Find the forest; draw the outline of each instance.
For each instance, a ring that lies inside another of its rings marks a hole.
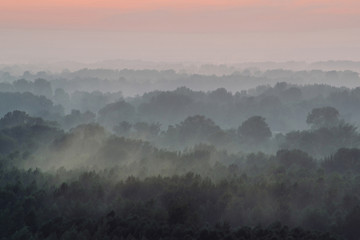
[[[86,69],[56,73],[27,71],[19,74],[4,69],[0,70],[0,240],[49,240],[86,239],[95,240],[196,239],[207,240],[264,239],[331,239],[358,240],[360,235],[360,108],[360,79],[358,73],[348,70],[294,70],[274,69],[270,70],[246,69],[222,75],[192,74],[172,70]]]

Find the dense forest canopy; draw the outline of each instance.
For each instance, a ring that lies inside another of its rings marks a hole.
[[[19,76],[4,71],[0,72],[0,239],[205,239],[358,239],[360,215],[360,91],[358,73],[350,71],[330,71],[320,70],[294,71],[278,69],[263,71],[250,69],[223,75],[207,75],[182,73],[172,70],[135,70],[83,69],[76,71],[25,73]]]

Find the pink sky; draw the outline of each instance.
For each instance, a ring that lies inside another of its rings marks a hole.
[[[154,59],[153,55],[165,55],[164,60],[209,60],[208,52],[216,59],[215,52],[220,52],[218,61],[224,61],[227,53],[231,53],[232,48],[244,53],[243,55],[231,56],[231,61],[254,60],[309,60],[326,57],[334,59],[341,58],[353,59],[358,58],[354,51],[360,50],[360,1],[352,0],[209,0],[186,0],[39,0],[0,0],[0,41],[7,43],[6,50],[3,43],[0,49],[11,56],[0,56],[0,61],[4,61],[8,58],[16,59],[22,57],[21,50],[31,55],[31,49],[38,50],[46,46],[50,47],[42,59],[49,57],[54,60],[66,50],[73,54],[77,51],[78,58],[68,55],[73,59],[97,60],[109,57],[114,58],[141,58]],[[127,48],[119,47],[116,42],[105,39],[92,39],[100,32],[105,36],[112,37],[119,36],[119,43],[127,44]],[[270,48],[276,48],[280,51],[291,50],[289,56],[283,55],[279,58],[272,54],[275,50]],[[85,56],[84,52],[98,47],[100,53]],[[104,49],[103,44],[112,44],[113,49],[124,54],[111,54],[110,46]],[[180,47],[180,50],[167,55],[161,52]],[[194,58],[181,55],[187,49],[194,54]],[[141,34],[147,34],[147,39],[133,41]],[[265,52],[263,57],[260,52],[248,51],[260,48]],[[52,37],[61,33],[62,42]],[[144,50],[144,54],[138,54],[135,50],[140,48]],[[31,43],[16,38],[20,36],[28,39]],[[216,38],[215,42],[206,38],[207,35]],[[83,45],[85,35],[91,38]],[[163,47],[153,46],[157,42],[161,42]],[[314,55],[303,56],[305,50]],[[35,59],[23,55],[22,59]],[[88,50],[77,44],[88,46]],[[238,47],[236,40],[244,47]],[[12,54],[8,47],[15,49]],[[58,59],[66,59],[65,54]],[[326,53],[326,56],[315,56],[317,55]],[[145,41],[155,42],[152,45]],[[55,52],[54,46],[60,50]],[[249,55],[243,56],[247,50]]]
[[[0,4],[0,28],[66,29],[91,30],[139,31],[186,32],[259,31],[286,31],[295,29],[300,30],[312,30],[338,28],[353,28],[359,26],[360,18],[360,1],[354,0],[312,0],[228,0],[199,0],[195,1],[185,0],[105,0],[101,1],[97,0],[1,0]]]

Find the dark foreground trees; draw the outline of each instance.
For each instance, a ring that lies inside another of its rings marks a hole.
[[[323,182],[319,183],[317,174],[306,178],[300,183],[300,173],[295,176],[297,182],[286,183],[279,180],[267,183],[261,180],[264,176],[243,176],[215,181],[190,173],[181,176],[165,177],[151,177],[143,179],[132,177],[122,180],[116,180],[114,173],[117,169],[109,169],[101,172],[87,171],[67,171],[60,169],[50,175],[37,170],[1,169],[0,182],[0,239],[87,239],[91,240],[110,239],[247,239],[315,239],[357,239],[358,230],[357,225],[360,215],[358,206],[346,210],[337,199],[343,193],[336,193],[332,195],[334,207],[339,207],[336,215],[328,212],[332,207],[326,202],[321,202],[327,191],[334,187],[328,177],[324,177]],[[324,185],[324,191],[318,192],[317,186]],[[346,187],[349,198],[355,196]],[[307,200],[299,199],[307,193]],[[336,216],[333,223],[328,220]],[[312,206],[319,209],[313,211]]]
[[[141,153],[137,160],[121,166],[96,170],[75,168],[68,171],[62,168],[45,172],[36,169],[22,170],[12,167],[7,167],[4,163],[14,160],[15,155],[1,156],[0,164],[0,239],[171,239],[342,239],[357,240],[359,233],[358,222],[360,218],[360,208],[359,167],[360,158],[359,149],[341,149],[334,155],[323,160],[316,160],[300,150],[281,150],[276,155],[252,154],[245,156],[229,156],[213,148],[202,146],[192,152],[176,153],[161,151],[150,147],[144,143],[111,137],[101,159],[107,159],[107,154],[113,154],[114,159],[128,151]],[[179,172],[188,170],[193,172],[178,174],[174,171],[163,175],[144,173],[143,169],[155,164],[160,167],[161,163],[177,168]],[[92,132],[102,135],[100,126],[83,126],[72,133],[83,136]],[[212,157],[222,161],[213,163]],[[139,176],[129,176],[135,172]],[[134,171],[134,166],[140,170]]]

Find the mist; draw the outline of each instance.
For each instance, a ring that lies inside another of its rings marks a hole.
[[[254,31],[220,32],[162,31],[114,31],[92,30],[40,29],[11,29],[1,28],[0,33],[1,49],[0,63],[7,64],[45,64],[71,61],[69,62],[91,63],[114,59],[140,60],[153,62],[172,63],[184,62],[197,63],[228,64],[248,62],[263,62],[272,61],[276,62],[299,61],[313,62],[333,60],[347,60],[360,61],[357,53],[360,49],[360,36],[358,28],[352,28],[325,30],[311,30],[299,32],[289,31],[284,32]]]
[[[358,1],[322,0],[306,1],[220,0],[194,1],[187,0],[87,1],[51,0],[0,0],[0,240],[214,240],[218,239],[237,240],[293,239],[298,240],[358,240],[360,235],[360,28],[360,5]]]
[[[193,233],[182,230],[163,232],[155,236],[190,236],[201,239],[203,234],[214,234],[218,237],[255,235],[264,230],[270,237],[275,235],[298,238],[356,239],[358,229],[352,225],[357,217],[358,202],[357,179],[360,168],[359,95],[357,62],[328,62],[319,63],[261,63],[230,65],[202,64],[146,65],[154,69],[133,68],[119,69],[94,67],[57,71],[53,68],[35,72],[41,65],[3,65],[1,70],[0,97],[0,125],[1,187],[4,194],[15,191],[25,197],[23,208],[8,203],[2,208],[22,212],[24,221],[11,220],[7,225],[10,230],[1,232],[2,236],[23,236],[39,239],[62,239],[68,236],[92,239],[91,232],[100,236],[150,238],[154,237],[149,229],[158,229],[160,225],[189,228]],[[153,227],[102,232],[101,219],[106,218],[106,224],[128,224],[134,216],[143,216],[133,224],[151,223]],[[94,225],[69,229],[78,221],[87,225],[90,218]],[[53,226],[53,220],[65,228],[49,230],[44,226]],[[21,232],[11,230],[9,223],[22,227]],[[44,209],[40,214],[39,207],[35,202],[41,202]],[[136,61],[121,61],[122,64],[136,64]],[[151,212],[144,210],[143,205],[150,206]],[[114,64],[120,61],[110,61],[105,64]],[[285,67],[271,69],[272,65]],[[37,191],[41,191],[46,195],[38,195]],[[4,201],[10,201],[12,197],[6,197]],[[353,70],[344,70],[348,65]],[[310,69],[317,66],[321,69]]]

